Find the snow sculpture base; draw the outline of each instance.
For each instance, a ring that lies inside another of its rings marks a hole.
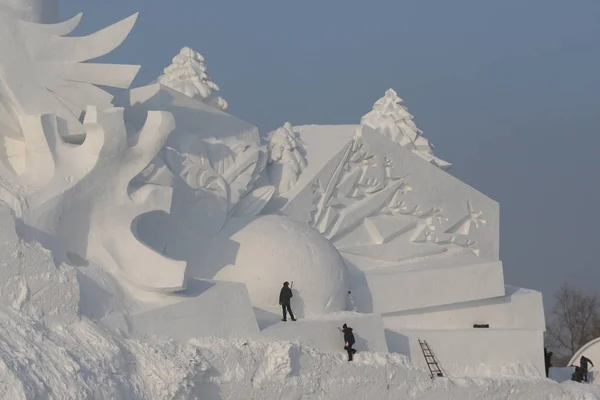
[[[388,353],[388,348],[384,332],[382,318],[377,314],[363,314],[348,312],[330,314],[323,317],[294,321],[281,322],[266,329],[260,333],[264,336],[272,339],[288,341],[296,341],[322,351],[343,351],[344,344],[343,335],[337,328],[345,323],[352,328],[356,339],[355,348],[359,351],[366,351]]]
[[[426,340],[438,359],[443,369],[451,376],[469,376],[503,374],[513,375],[520,374],[545,376],[543,353],[543,331],[538,330],[469,329],[471,330],[403,330],[398,332],[386,329],[386,337],[390,351],[400,353],[410,357],[413,364],[427,368],[418,340]]]
[[[360,265],[361,260],[355,257],[346,257],[353,286],[351,290],[358,310],[363,312],[391,313],[400,311],[424,308],[504,296],[504,284],[502,264],[500,261],[490,261],[474,257],[450,257],[414,264],[377,268],[361,271],[356,264]]]
[[[109,316],[101,321],[107,326],[130,335],[136,336],[155,335],[159,337],[185,342],[192,338],[198,337],[247,338],[260,334],[258,327],[246,288],[238,283],[190,279],[185,293],[178,296],[174,295],[169,296],[169,300],[174,301],[175,304],[125,317],[118,315]]]
[[[384,320],[386,328],[394,330],[413,329],[470,329],[476,324],[489,324],[492,329],[518,329],[545,330],[545,320],[543,312],[542,296],[540,292],[510,286],[506,286],[506,296],[475,301],[441,306],[424,309],[386,314]]]

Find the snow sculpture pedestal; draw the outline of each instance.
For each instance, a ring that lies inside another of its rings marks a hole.
[[[399,332],[386,330],[387,343],[391,351],[407,355],[413,363],[425,369],[427,368],[418,340],[426,340],[443,368],[450,376],[528,375],[534,375],[545,376],[543,353],[543,330],[533,330],[487,329],[483,328],[464,330],[403,330]]]
[[[322,351],[343,351],[344,343],[343,334],[337,329],[345,323],[352,328],[356,341],[355,348],[359,351],[366,351],[387,353],[388,349],[381,316],[377,314],[364,314],[348,312],[342,312],[316,318],[303,319],[296,321],[280,322],[262,331],[261,335],[272,339],[290,341],[296,341]]]
[[[359,311],[366,312],[389,313],[490,298],[504,296],[504,284],[502,264],[500,261],[492,261],[475,258],[450,257],[421,263],[375,268],[362,271],[355,267],[350,269],[352,276],[352,292]],[[360,261],[351,256],[347,256],[348,265],[354,265],[353,261],[360,265]]]
[[[185,342],[192,338],[197,337],[248,338],[257,336],[259,331],[247,290],[242,284],[237,283],[190,279],[186,291],[179,295],[173,294],[164,299],[172,304],[156,309],[127,316],[116,315],[105,318],[102,323],[112,328],[134,336],[155,336]]]

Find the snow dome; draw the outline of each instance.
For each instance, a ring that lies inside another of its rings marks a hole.
[[[292,307],[297,317],[323,315],[331,312],[345,311],[348,285],[344,262],[336,248],[315,229],[284,216],[271,215],[255,219],[242,229],[231,236],[231,240],[239,244],[235,264],[226,266],[215,275],[215,279],[244,283],[248,289],[253,306],[279,313],[278,296],[279,290],[284,281],[294,281]]]

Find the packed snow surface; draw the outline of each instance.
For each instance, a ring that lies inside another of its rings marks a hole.
[[[112,335],[93,322],[86,319],[50,330],[17,311],[4,306],[0,311],[0,399],[26,399],[364,399],[516,399],[539,400],[576,399],[587,400],[600,399],[600,387],[569,382],[561,384],[545,379],[522,376],[485,377],[485,369],[481,370],[481,378],[430,378],[428,372],[412,366],[403,355],[359,352],[354,363],[347,362],[343,351],[325,353],[290,342],[229,340],[212,338],[194,339],[187,345],[179,345],[172,341],[134,340]],[[515,367],[513,374],[524,372]]]

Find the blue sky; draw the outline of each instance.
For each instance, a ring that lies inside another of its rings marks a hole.
[[[140,21],[124,45],[101,61],[144,65],[135,83],[139,86],[156,78],[182,46],[190,46],[205,56],[212,79],[219,84],[232,114],[253,123],[265,132],[289,121],[295,125],[357,123],[387,88],[393,87],[405,101],[418,126],[436,146],[436,154],[453,163],[452,173],[501,203],[501,251],[507,283],[543,290],[549,304],[555,289],[566,281],[595,291],[600,281],[599,245],[600,209],[600,51],[600,3],[596,0],[509,0],[490,2],[477,0],[365,1],[220,1],[206,2],[195,0],[61,0],[63,17],[84,11],[81,33],[94,31],[140,10]]]

